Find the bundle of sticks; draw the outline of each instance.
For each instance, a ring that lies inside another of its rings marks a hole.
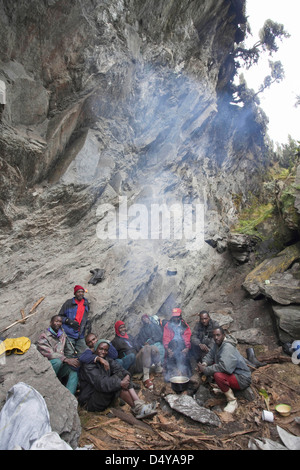
[[[0,333],[2,333],[6,331],[17,324],[21,323],[25,323],[25,321],[36,313],[36,311],[35,311],[38,306],[45,298],[46,297],[41,297],[33,306],[30,310],[27,316],[22,308],[21,313],[22,318],[14,322],[2,330]]]

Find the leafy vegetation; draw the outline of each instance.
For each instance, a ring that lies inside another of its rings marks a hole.
[[[264,204],[260,204],[257,198],[254,198],[251,205],[244,209],[240,214],[239,220],[238,224],[234,228],[234,232],[245,234],[263,239],[265,238],[259,230],[259,225],[261,224],[273,215],[275,207],[272,203]]]
[[[259,40],[253,44],[251,48],[246,48],[244,43],[236,48],[234,52],[235,59],[241,59],[248,69],[254,64],[258,63],[260,56],[262,51],[266,52],[270,55],[278,51],[279,47],[277,43],[278,39],[282,41],[284,37],[285,38],[291,37],[289,33],[284,30],[284,25],[280,24],[269,19],[265,21],[262,29],[259,32]],[[251,34],[251,30],[249,24],[247,24],[247,30],[248,34]]]
[[[233,53],[234,59],[235,59],[236,71],[243,65],[248,69],[255,64],[257,64],[262,53],[266,52],[270,56],[279,49],[278,40],[282,41],[285,38],[290,37],[290,33],[286,32],[283,25],[268,19],[265,22],[259,33],[259,40],[249,48],[246,47],[244,42],[240,45],[237,46]],[[232,89],[233,99],[235,103],[252,104],[259,104],[258,94],[262,93],[266,89],[270,87],[274,83],[278,83],[284,79],[284,70],[281,62],[269,60],[270,74],[266,76],[259,88],[258,91],[248,89],[243,74],[240,75],[238,85],[232,83]],[[251,34],[250,26],[247,23],[248,34]]]
[[[278,145],[276,150],[275,157],[282,168],[288,170],[289,174],[298,163],[300,156],[300,141],[296,141],[290,136],[288,136],[288,143],[284,144]]]
[[[262,226],[267,220],[272,218],[277,221],[273,224],[284,223],[293,230],[300,226],[300,217],[294,206],[296,191],[300,191],[300,184],[295,184],[296,171],[299,163],[300,153],[300,142],[297,142],[290,137],[288,144],[279,145],[274,155],[274,164],[265,177],[265,194],[260,195],[259,197],[250,195],[248,204],[243,208],[240,211],[238,224],[233,229],[233,231],[257,237],[264,241]],[[241,202],[238,195],[233,195],[233,201],[238,210]]]

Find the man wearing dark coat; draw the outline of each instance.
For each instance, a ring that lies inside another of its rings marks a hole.
[[[143,347],[146,344],[157,347],[159,351],[160,355],[161,363],[163,363],[165,354],[165,350],[162,342],[163,338],[163,330],[160,324],[153,322],[147,314],[146,314],[141,317],[141,327],[139,332],[135,338],[135,344],[138,345],[139,349]]]
[[[139,398],[133,387],[130,374],[121,365],[107,356],[110,344],[109,340],[101,339],[96,342],[94,347],[94,351],[98,356],[104,360],[103,362],[83,363],[80,369],[80,393],[78,399],[79,404],[86,407],[88,411],[104,411],[113,401],[118,396],[131,406],[132,413],[139,419],[153,416],[156,412],[155,410],[156,404],[147,404]]]
[[[121,362],[124,368],[134,373],[143,373],[143,385],[151,391],[153,388],[153,383],[149,377],[151,364],[154,364],[157,372],[161,372],[160,353],[158,348],[153,344],[149,344],[148,342],[142,343],[142,338],[138,339],[128,334],[124,321],[117,321],[115,324],[115,329],[116,335],[112,342],[112,344],[118,352],[118,357],[116,361]],[[129,367],[124,365],[124,361],[127,361],[130,357],[134,360]]]
[[[213,330],[219,327],[219,323],[211,319],[209,314],[207,310],[202,310],[199,314],[199,321],[195,326],[191,338],[191,355],[195,358],[197,362],[202,362],[203,357],[206,355],[214,344],[213,334]]]

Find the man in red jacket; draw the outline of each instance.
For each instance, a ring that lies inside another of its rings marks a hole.
[[[167,380],[176,375],[184,375],[191,376],[191,369],[188,356],[188,353],[191,347],[191,330],[187,323],[182,319],[182,311],[178,308],[173,308],[171,319],[164,325],[163,342],[166,352],[166,357],[165,366],[166,370],[165,379]]]

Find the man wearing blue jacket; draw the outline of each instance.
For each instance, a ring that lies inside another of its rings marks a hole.
[[[87,348],[80,356],[79,359],[81,363],[92,364],[90,363],[100,362],[105,366],[107,366],[108,362],[106,365],[104,360],[94,352],[94,346],[98,340],[98,337],[93,333],[91,333],[86,336],[85,341]],[[109,344],[109,348],[107,356],[108,357],[112,359],[116,360],[118,356],[118,352],[117,351],[111,343],[110,341]]]
[[[85,289],[79,285],[74,286],[74,297],[66,301],[61,308],[59,314],[62,318],[63,323],[62,326],[67,336],[65,351],[66,357],[77,357],[84,352],[86,348],[85,337],[88,315],[90,309],[88,300],[84,297]]]

